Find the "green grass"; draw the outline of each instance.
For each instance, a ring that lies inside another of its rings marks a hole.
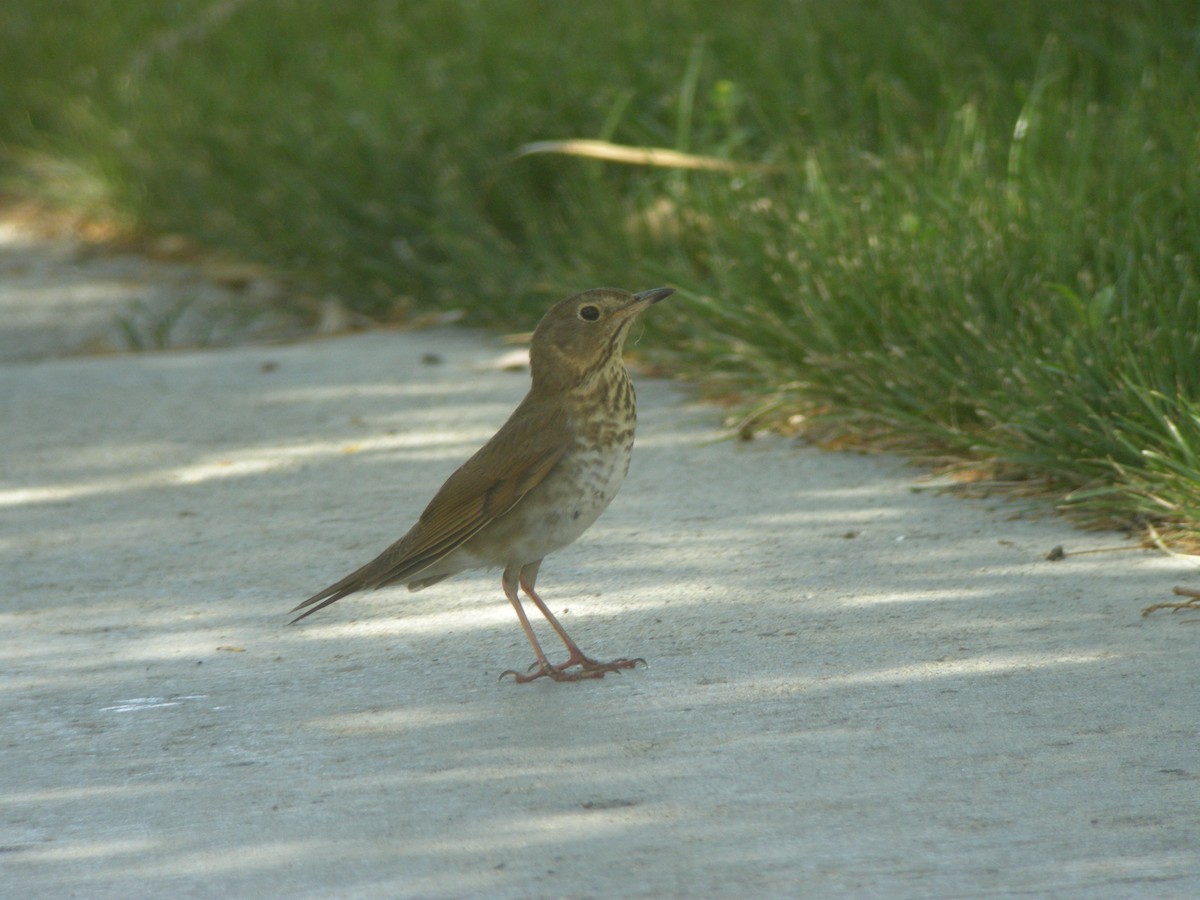
[[[0,121],[0,162],[9,184],[116,217],[142,230],[184,233],[213,248],[288,270],[379,319],[414,308],[462,308],[477,321],[529,326],[551,298],[594,284],[679,286],[679,300],[656,310],[653,345],[716,391],[736,390],[765,417],[802,413],[841,430],[902,437],[908,448],[990,462],[1011,476],[1035,480],[1100,522],[1152,522],[1182,538],[1200,538],[1200,21],[1193,2],[970,3],[930,0],[716,4],[665,2],[556,3],[507,0],[339,4],[285,0],[131,3],[108,0],[61,0],[0,8],[0,86],[10,113]],[[776,174],[691,172],[621,166],[571,157],[514,155],[528,141],[591,137],[779,166]]]

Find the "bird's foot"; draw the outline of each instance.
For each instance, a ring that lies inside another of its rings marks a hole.
[[[527,683],[542,677],[548,677],[555,681],[577,681],[603,678],[605,674],[623,669],[632,668],[639,664],[646,666],[646,661],[641,658],[628,659],[624,658],[603,662],[579,654],[574,655],[565,662],[557,665],[536,662],[523,674],[510,670],[503,672],[499,679],[512,675],[516,683]]]
[[[1173,611],[1186,610],[1200,610],[1200,590],[1181,587],[1175,587],[1172,592],[1178,596],[1184,596],[1192,598],[1181,602],[1167,602],[1154,604],[1143,609],[1142,617],[1160,609],[1169,609]]]
[[[639,664],[646,666],[646,661],[642,658],[621,658],[606,662],[594,660],[581,654],[578,661],[569,660],[560,667],[566,669],[576,664],[580,666],[581,671],[596,673],[594,677],[600,677],[609,672],[618,672],[622,669],[634,668]]]

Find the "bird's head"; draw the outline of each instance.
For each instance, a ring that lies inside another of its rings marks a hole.
[[[642,311],[673,293],[673,288],[660,288],[634,294],[618,289],[600,288],[583,292],[559,301],[545,315],[534,332],[531,343],[530,360],[534,389],[567,389],[586,382],[613,364],[620,365],[625,339],[634,321]]]

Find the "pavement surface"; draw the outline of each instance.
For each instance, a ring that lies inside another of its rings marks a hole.
[[[0,627],[0,884],[8,897],[826,897],[1200,897],[1200,613],[1140,613],[1200,577],[1195,561],[1132,548],[1120,535],[1080,532],[1054,516],[1016,518],[1013,504],[945,496],[899,459],[827,453],[780,439],[718,441],[717,415],[667,383],[637,376],[642,426],[623,493],[589,533],[542,566],[541,593],[591,656],[644,656],[648,666],[590,683],[518,685],[496,677],[533,659],[494,572],[461,576],[416,594],[393,588],[351,597],[290,628],[288,610],[399,537],[445,477],[503,422],[526,388],[526,374],[498,371],[499,341],[466,331],[380,332],[284,345],[78,357],[84,293],[109,277],[67,248],[34,275],[27,261],[44,243],[0,242]],[[157,283],[159,273],[135,267],[107,303]],[[1056,544],[1072,551],[1125,546],[1127,550],[1044,559]],[[54,316],[28,304],[65,303]]]

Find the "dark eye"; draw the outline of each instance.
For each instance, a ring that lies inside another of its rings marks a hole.
[[[579,316],[586,321],[597,321],[600,317],[600,311],[596,306],[590,305],[582,307],[579,311]]]

